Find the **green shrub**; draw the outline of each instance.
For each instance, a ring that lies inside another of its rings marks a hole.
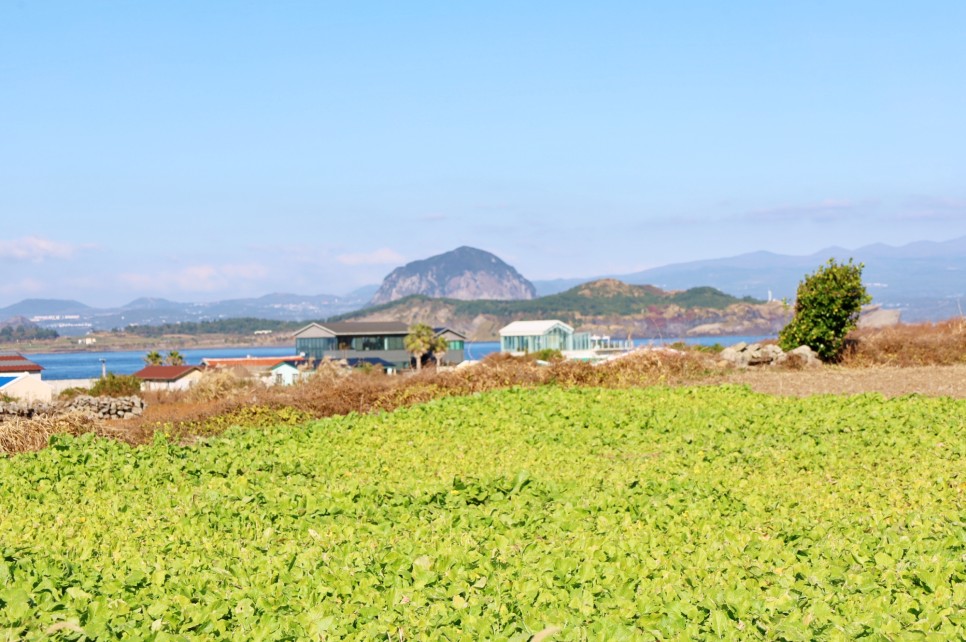
[[[63,390],[58,394],[58,399],[65,400],[70,400],[79,396],[92,394],[89,389],[80,387],[71,387]]]
[[[794,317],[779,335],[779,346],[786,351],[805,344],[816,351],[823,361],[835,361],[841,356],[847,334],[856,327],[862,305],[872,301],[860,279],[864,264],[854,264],[851,258],[847,263],[838,264],[832,258],[813,274],[809,275],[798,285]]]
[[[530,357],[536,360],[551,362],[556,362],[563,361],[564,357],[561,351],[556,349],[550,349],[548,348],[529,354]]]
[[[141,380],[133,375],[118,375],[108,372],[106,376],[96,381],[90,390],[90,394],[94,396],[130,396],[139,394],[141,389]]]

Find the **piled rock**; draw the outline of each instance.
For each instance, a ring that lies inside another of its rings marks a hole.
[[[110,419],[122,419],[142,415],[145,405],[144,400],[137,396],[123,397],[103,397],[79,396],[72,399],[64,405],[70,410],[79,410],[91,413],[101,418]]]
[[[721,360],[742,368],[753,366],[795,365],[805,367],[822,365],[817,353],[807,346],[801,346],[786,353],[775,344],[761,344],[757,343],[749,344],[742,342],[724,349],[719,356]]]
[[[31,418],[45,416],[52,416],[72,411],[81,411],[94,416],[105,419],[122,419],[142,415],[146,403],[138,396],[116,398],[112,397],[102,397],[78,396],[66,402],[22,402],[0,403],[0,418],[9,417]]]
[[[56,414],[58,407],[55,403],[41,402],[0,402],[0,419],[7,417],[31,418],[36,416]]]

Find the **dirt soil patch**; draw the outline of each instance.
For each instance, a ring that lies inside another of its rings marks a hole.
[[[770,394],[792,396],[806,396],[820,394],[857,394],[871,392],[878,392],[888,397],[916,394],[966,398],[966,363],[946,366],[894,367],[866,367],[862,368],[831,366],[796,371],[771,368],[753,369],[734,372],[718,380],[722,383],[746,384],[756,391]]]

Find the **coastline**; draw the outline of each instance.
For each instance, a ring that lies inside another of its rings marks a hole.
[[[294,352],[294,342],[277,337],[273,342],[246,336],[230,336],[220,335],[206,339],[200,337],[185,335],[170,335],[162,337],[132,341],[114,341],[96,336],[97,342],[89,344],[79,344],[75,338],[63,337],[51,340],[0,343],[0,351],[11,351],[23,353],[72,354],[111,352],[146,351],[156,350],[162,352],[173,350],[236,348],[243,347],[276,348],[292,347]]]

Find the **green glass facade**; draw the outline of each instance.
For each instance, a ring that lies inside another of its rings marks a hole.
[[[396,335],[368,335],[364,336],[343,336],[332,338],[296,338],[296,352],[312,359],[320,359],[335,351],[360,351],[364,352],[405,350],[404,337]]]
[[[296,353],[303,354],[310,360],[333,359],[369,359],[373,360],[378,359],[393,364],[398,370],[410,367],[411,355],[405,348],[405,332],[385,331],[381,334],[338,330],[327,330],[336,336],[320,337],[303,337],[296,333],[295,342]],[[449,364],[463,362],[465,345],[463,339],[448,339],[447,344],[447,352],[443,360]],[[317,335],[327,331],[323,326],[317,326],[312,333]],[[449,336],[460,336],[456,332]]]

